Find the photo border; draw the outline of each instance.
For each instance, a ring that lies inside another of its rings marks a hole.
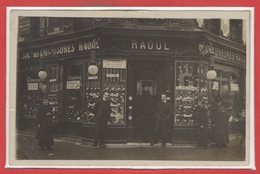
[[[205,10],[217,9],[221,8],[221,10],[226,9],[230,10],[231,9],[250,9],[252,16],[251,14],[250,27],[251,32],[250,37],[250,55],[246,55],[250,57],[250,68],[246,68],[250,73],[250,113],[250,125],[254,125],[254,105],[251,104],[254,103],[254,79],[254,65],[254,31],[253,33],[254,27],[254,8],[250,7],[244,8],[236,7],[232,8],[228,7],[225,8],[221,7],[205,7]],[[9,55],[10,48],[9,47],[10,42],[8,38],[9,33],[10,29],[10,11],[19,9],[28,8],[33,10],[36,9],[41,9],[41,7],[7,7],[7,23],[6,27],[7,35],[6,51],[7,55],[6,63],[7,67],[6,76],[7,81],[6,86],[7,101],[6,106],[7,117],[13,110],[9,110],[9,86],[8,86],[10,81],[9,76],[10,75],[8,70],[10,64]],[[10,122],[9,124],[9,119],[6,119],[6,149],[7,147],[6,154],[6,168],[12,168],[8,162],[10,159],[8,158],[10,154],[9,143],[8,145],[9,139],[9,128]],[[250,127],[250,146],[253,146],[253,148],[250,147],[252,153],[250,156],[254,161],[254,126]],[[247,167],[243,168],[221,166],[217,168],[220,169],[255,169],[255,164],[250,162],[250,167],[248,168]],[[170,168],[171,169],[183,169],[192,168],[201,169],[201,167],[194,166],[188,167],[190,166],[181,166],[180,168],[177,166]],[[86,167],[91,169],[96,168],[115,168],[110,166],[92,166],[90,167]],[[158,9],[160,8],[141,7],[134,9],[141,10]],[[152,169],[150,166],[146,168],[132,167],[130,169]],[[57,7],[46,7],[42,9],[59,9],[64,7],[55,8]],[[125,8],[129,10],[129,7],[117,7],[114,9],[121,9],[125,10]],[[215,167],[203,167],[203,169],[212,169]],[[97,7],[99,8],[110,9],[112,7]],[[185,9],[191,8],[195,7],[180,7]],[[87,168],[80,166],[74,166],[77,168]],[[170,169],[168,167],[164,168],[155,168],[157,169]],[[51,166],[51,168],[56,168],[60,166]],[[96,9],[96,7],[90,7],[90,9]],[[124,166],[120,167],[114,167],[117,168],[125,168]],[[170,8],[174,10],[179,7]],[[27,166],[25,168],[30,168],[33,166]],[[129,170],[129,166],[125,167]],[[81,6],[77,8],[82,9]],[[204,9],[200,7],[199,10]],[[20,166],[19,166],[18,168],[24,168]],[[68,168],[63,166],[62,166],[62,168]],[[43,168],[41,165],[39,168]],[[74,167],[67,167],[70,168],[74,168]],[[168,9],[168,7],[165,8]],[[32,167],[35,168],[35,166]],[[69,8],[71,7],[66,7]]]

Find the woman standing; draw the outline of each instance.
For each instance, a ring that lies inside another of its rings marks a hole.
[[[38,129],[38,134],[37,136],[39,145],[41,148],[41,150],[50,149],[51,149],[51,146],[54,145],[52,127],[52,118],[51,109],[49,105],[49,102],[47,98],[44,98],[42,103],[39,108],[38,117],[37,121],[39,130]]]

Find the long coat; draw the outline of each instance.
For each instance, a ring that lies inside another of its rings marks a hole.
[[[208,116],[208,112],[206,108],[204,107],[198,107],[195,112],[195,120],[197,124],[197,136],[198,146],[200,146],[207,147],[208,141],[208,123],[209,119]]]
[[[37,137],[39,145],[40,146],[46,146],[54,145],[53,136],[52,125],[52,121],[51,108],[47,105],[41,104],[39,108],[38,115],[37,123],[41,126],[40,127],[37,133]]]
[[[226,109],[225,110],[224,106],[219,106],[214,109],[212,113],[212,121],[213,125],[215,125],[214,129],[215,139],[215,140],[217,144],[221,144],[228,143],[229,142],[228,131],[228,115]]]
[[[110,102],[108,101],[104,101],[103,99],[99,99],[95,104],[94,109],[93,107],[93,111],[95,115],[95,121],[96,125],[98,123],[105,123],[109,121],[110,115],[112,111],[111,109]]]
[[[153,138],[152,143],[156,143],[158,134],[161,134],[162,145],[166,146],[167,134],[169,128],[170,120],[173,110],[170,102],[166,102],[166,103],[159,102],[156,109],[156,115],[155,113],[156,120],[154,129],[153,134]]]

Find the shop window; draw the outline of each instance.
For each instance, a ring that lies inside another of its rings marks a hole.
[[[85,68],[85,72],[87,72],[87,74],[85,77],[85,93],[84,98],[85,96],[84,105],[84,121],[85,123],[94,125],[95,123],[95,116],[93,111],[94,107],[95,104],[102,94],[101,87],[101,71],[102,67],[101,65],[101,61],[97,61],[95,62],[87,62]],[[87,71],[89,71],[89,66],[91,66],[92,65],[96,65],[98,68],[97,74],[91,74]]]
[[[238,114],[241,110],[242,104],[242,99],[240,89],[240,77],[237,73],[233,72],[220,70],[216,70],[217,72],[217,78],[212,82],[211,87],[211,92],[213,99],[212,99],[214,102],[215,97],[221,96],[223,100],[223,104],[225,107],[227,111],[230,118],[236,118]]]
[[[38,65],[30,65],[25,68],[25,76],[26,86],[23,93],[23,114],[24,118],[27,118],[36,119],[38,115],[38,111],[41,100],[41,93],[39,87],[40,80],[38,76],[38,73],[40,69],[40,66]]]
[[[108,92],[110,97],[111,103],[112,112],[110,116],[111,125],[125,125],[126,123],[126,101],[126,90],[127,82],[126,84],[127,77],[126,64],[126,60],[103,60],[102,77],[103,91],[104,91]]]
[[[48,95],[49,103],[52,108],[53,114],[53,119],[58,119],[59,115],[60,117],[62,113],[61,107],[62,108],[62,100],[61,96],[62,96],[63,82],[62,80],[63,76],[63,67],[57,64],[51,64],[47,66],[48,78]]]
[[[83,65],[81,61],[76,61],[72,62],[68,62],[65,72],[66,72],[66,79],[64,87],[65,87],[66,101],[65,106],[67,119],[70,120],[74,120],[81,121],[83,117],[83,113],[82,108],[83,108],[82,85]]]
[[[206,78],[207,66],[207,65],[200,64],[195,62],[177,62],[176,65],[176,77],[175,100],[175,117],[174,122],[175,126],[186,127],[194,126],[194,124],[195,124],[193,115],[197,106],[197,101],[199,100],[203,101],[207,103],[208,101],[208,90],[207,85],[208,83]]]

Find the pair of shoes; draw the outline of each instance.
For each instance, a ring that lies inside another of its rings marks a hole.
[[[106,149],[107,147],[107,145],[103,144],[99,146],[101,147],[99,148]]]
[[[47,150],[51,150],[53,149],[49,146],[47,146],[46,148]]]

